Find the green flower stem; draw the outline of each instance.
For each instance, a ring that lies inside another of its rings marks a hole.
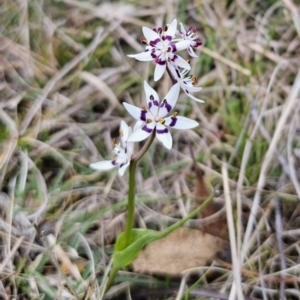
[[[135,175],[137,163],[137,161],[131,161],[129,169],[129,188],[128,195],[127,216],[127,220],[125,230],[125,238],[126,244],[125,242],[124,248],[125,248],[129,245],[130,245],[131,236],[131,232],[133,227],[134,219],[135,198]]]
[[[150,147],[155,137],[156,132],[154,130],[151,136],[147,141],[142,148],[137,154],[132,157],[131,162],[129,168],[129,186],[128,195],[127,216],[127,221],[125,229],[125,240],[124,249],[130,245],[131,239],[131,234],[133,227],[134,220],[135,204],[135,176],[137,164],[138,162],[148,150]]]

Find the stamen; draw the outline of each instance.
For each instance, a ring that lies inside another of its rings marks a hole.
[[[142,108],[143,111],[147,111],[146,107],[143,105]]]
[[[176,117],[177,115],[179,113],[175,111],[173,114],[173,117]]]
[[[140,38],[140,42],[145,45],[148,45],[148,41],[144,38]]]
[[[115,146],[117,144],[116,139],[117,138],[113,138],[112,141],[112,146]],[[121,131],[121,130],[120,129],[120,131]]]
[[[158,122],[161,124],[165,124],[165,119],[162,119]]]
[[[148,124],[153,122],[152,119],[147,119],[146,122]]]
[[[189,65],[190,63],[190,59],[189,59],[187,60],[186,60]]]
[[[193,87],[194,86],[198,84],[198,79],[193,75],[190,76],[192,83]]]
[[[119,129],[119,135],[123,135],[123,130],[121,129]]]

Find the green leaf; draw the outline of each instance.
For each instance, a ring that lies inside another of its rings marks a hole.
[[[114,274],[119,270],[131,264],[131,263],[143,248],[144,247],[151,242],[155,241],[164,237],[183,225],[187,221],[192,218],[200,212],[212,199],[210,196],[204,203],[191,213],[183,219],[165,229],[163,232],[158,232],[153,230],[145,229],[133,229],[131,235],[131,239],[128,246],[125,248],[126,243],[125,236],[124,232],[120,234],[115,245],[115,248],[113,256],[113,272]]]
[[[124,249],[125,242],[125,232],[121,233],[118,238],[115,246],[115,250],[113,256],[113,268],[118,270],[127,266],[131,263],[143,248],[147,244],[160,238],[161,238],[162,232],[157,232],[153,230],[143,229],[133,229],[131,235],[131,240],[129,246]]]
[[[119,235],[115,245],[114,253],[112,258],[113,262],[112,268],[110,272],[109,278],[105,288],[105,292],[107,292],[114,280],[119,270],[131,264],[132,262],[144,247],[151,242],[155,241],[164,237],[183,225],[185,222],[194,217],[201,211],[205,208],[208,203],[212,200],[212,196],[206,200],[195,210],[183,219],[165,229],[163,232],[158,232],[153,230],[145,229],[132,229],[131,234],[130,242],[128,244],[125,238],[125,234],[124,232]],[[129,246],[125,247],[127,243]]]

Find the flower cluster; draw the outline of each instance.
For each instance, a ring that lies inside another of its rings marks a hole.
[[[179,83],[173,85],[169,92],[161,102],[156,92],[156,91],[150,87],[145,80],[144,85],[147,105],[140,108],[124,102],[123,104],[127,111],[137,120],[136,129],[129,138],[129,141],[134,142],[141,141],[149,137],[155,129],[156,136],[168,150],[172,148],[172,137],[167,127],[178,129],[190,129],[200,125],[196,121],[181,116],[177,116],[177,112],[174,112],[172,116],[166,117],[173,109],[177,101],[180,89]]]
[[[137,120],[133,130],[122,120],[120,127],[120,143],[115,142],[113,151],[115,155],[114,160],[96,162],[89,166],[95,170],[109,170],[116,166],[119,167],[119,175],[122,176],[129,165],[134,152],[134,142],[142,141],[148,138],[151,134],[155,134],[157,138],[167,149],[171,149],[173,141],[169,128],[180,129],[184,130],[193,128],[199,125],[196,121],[182,116],[178,116],[176,111],[170,114],[176,104],[181,87],[188,97],[198,102],[205,102],[190,94],[201,90],[201,87],[196,87],[197,83],[197,79],[193,76],[186,76],[190,69],[190,64],[177,54],[178,51],[186,49],[191,57],[197,57],[193,49],[202,44],[195,34],[197,28],[191,27],[186,31],[181,23],[178,31],[176,18],[167,26],[153,30],[146,27],[142,28],[145,38],[142,39],[142,43],[146,45],[145,51],[141,53],[128,56],[136,59],[140,61],[149,61],[153,60],[156,64],[154,76],[155,81],[159,80],[167,69],[169,74],[176,82],[164,98],[160,100],[157,92],[144,80],[144,87],[146,98],[146,105],[139,107],[123,102],[125,108],[131,116]]]
[[[113,152],[115,155],[115,159],[107,161],[102,161],[91,164],[90,167],[95,170],[109,170],[117,166],[119,167],[119,176],[123,176],[128,166],[129,166],[134,149],[134,143],[127,141],[132,132],[132,128],[127,125],[125,121],[122,120],[121,123],[119,132],[120,134],[120,141],[118,144],[114,139],[114,147]]]
[[[168,68],[175,80],[180,83],[181,87],[188,96],[194,100],[200,102],[205,102],[202,100],[198,99],[189,93],[200,91],[202,88],[194,86],[198,83],[195,77],[192,75],[186,78],[185,77],[190,69],[190,64],[180,56],[176,52],[187,49],[189,55],[193,57],[197,57],[193,49],[196,48],[202,44],[201,40],[195,35],[196,29],[195,27],[190,27],[187,32],[180,22],[180,30],[177,30],[177,21],[175,18],[168,27],[167,26],[153,30],[147,27],[143,27],[142,29],[144,36],[141,40],[146,46],[144,52],[127,56],[137,59],[140,61],[154,61],[156,64],[154,75],[154,81],[158,81],[163,75],[167,68]]]

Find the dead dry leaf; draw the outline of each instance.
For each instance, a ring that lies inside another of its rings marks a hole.
[[[171,275],[178,275],[182,272],[188,269],[206,265],[208,261],[214,258],[217,253],[228,247],[227,241],[199,230],[183,227],[173,232],[166,237],[151,243],[140,253],[133,263],[133,268],[135,272],[168,274]]]

